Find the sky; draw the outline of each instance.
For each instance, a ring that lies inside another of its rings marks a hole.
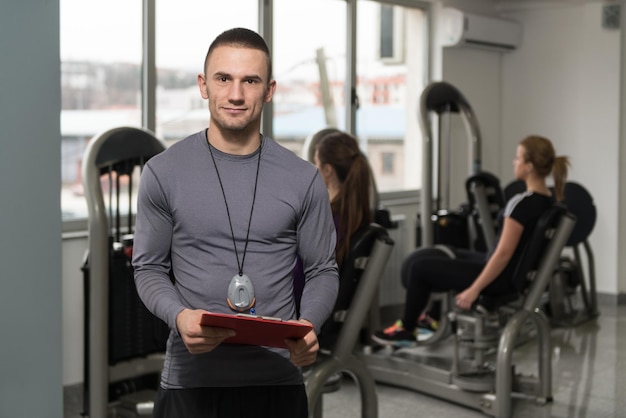
[[[156,4],[157,48],[156,54],[157,66],[168,68],[182,68],[196,71],[200,70],[210,42],[222,31],[235,26],[242,26],[257,30],[257,0],[231,0],[227,2],[211,0],[158,0]],[[139,63],[141,59],[141,12],[142,2],[138,0],[61,0],[61,60],[89,60],[105,62],[122,62]],[[292,63],[310,60],[317,48],[324,45],[327,56],[343,54],[345,34],[345,3],[337,0],[276,0],[274,5],[276,32],[274,38],[274,55],[288,56]],[[276,67],[277,72],[286,71],[286,62],[282,68]]]

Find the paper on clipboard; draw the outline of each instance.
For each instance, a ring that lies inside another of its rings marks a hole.
[[[306,324],[296,322],[284,321],[280,319],[240,314],[206,313],[202,315],[200,325],[232,329],[238,334],[223,341],[226,343],[264,346],[286,348],[285,339],[296,339],[304,337],[313,327]]]

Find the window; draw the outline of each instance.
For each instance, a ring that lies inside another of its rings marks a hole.
[[[423,9],[381,3],[368,0],[358,0],[357,15],[357,94],[360,99],[356,117],[356,134],[366,145],[366,150],[371,161],[381,161],[381,164],[373,164],[379,190],[383,192],[417,189],[421,184],[421,167],[414,161],[421,161],[421,132],[418,119],[418,107],[419,97],[426,84],[428,63],[427,58],[427,37],[426,14]],[[394,155],[402,156],[397,160]]]
[[[81,179],[81,161],[87,142],[98,133],[117,126],[141,126],[140,97],[141,75],[140,71],[142,38],[141,33],[141,2],[129,2],[122,0],[85,1],[81,0],[60,0],[60,28],[62,105],[61,122],[62,143],[61,148],[62,183],[61,198],[63,219],[87,218],[87,211]]]
[[[380,4],[379,57],[384,63],[402,63],[404,56],[404,38],[405,38],[403,25],[404,21],[404,8],[385,4]]]
[[[81,177],[81,161],[87,142],[97,134],[117,126],[142,126],[141,106],[142,92],[141,77],[142,55],[142,2],[129,2],[125,0],[60,0],[61,24],[62,100],[62,182],[61,199],[63,219],[68,220],[88,217]],[[215,7],[215,3],[204,0],[163,0],[156,3],[155,42],[157,73],[156,135],[171,143],[205,127],[208,121],[208,108],[200,96],[196,83],[196,75],[200,72],[210,42],[222,31],[235,26],[243,26],[257,30],[258,10],[256,0],[231,0],[227,8]]]
[[[271,131],[275,139],[300,155],[304,155],[307,138],[321,128],[333,126],[355,133],[371,161],[383,161],[373,165],[381,193],[419,188],[421,180],[419,164],[407,163],[421,160],[421,134],[417,118],[419,97],[428,77],[427,22],[425,9],[429,2],[413,0],[274,0],[270,4],[274,14],[271,19],[264,19],[265,31],[272,34],[272,49],[277,90],[272,105]],[[60,0],[61,24],[62,105],[62,180],[61,201],[64,220],[79,219],[87,216],[81,177],[81,161],[87,142],[98,133],[117,126],[140,126],[142,122],[143,3],[123,0]],[[199,96],[196,80],[210,42],[222,31],[237,25],[258,30],[259,18],[268,2],[257,0],[232,0],[226,8],[205,0],[163,0],[155,3],[155,31],[146,35],[154,39],[156,62],[156,85],[147,86],[156,94],[155,131],[158,136],[171,143],[205,127],[208,121],[207,103]],[[347,25],[356,6],[356,28]],[[348,38],[357,40],[348,45]]]
[[[395,171],[395,153],[391,152],[382,152],[381,155],[381,171],[380,171],[382,175],[393,175]]]
[[[322,128],[330,126],[345,129],[344,118],[346,103],[344,95],[346,59],[346,6],[344,2],[336,0],[275,0],[274,5],[273,54],[274,76],[277,81],[277,89],[273,99],[274,108],[273,121],[274,139],[298,154],[304,156],[305,139]],[[296,20],[294,16],[304,17]]]
[[[345,93],[355,86],[358,103],[354,133],[371,160],[391,161],[391,166],[373,164],[379,189],[383,192],[418,188],[421,182],[421,172],[418,164],[406,164],[404,160],[415,161],[421,158],[421,133],[417,117],[419,95],[426,84],[428,63],[426,14],[423,9],[363,0],[348,1],[348,6],[357,4],[356,51],[356,86],[349,85],[351,76],[347,72],[353,45],[347,45],[347,15],[349,11],[344,1],[332,0],[300,1],[276,0],[274,4],[273,56],[278,87],[274,99],[273,125],[275,138],[302,156],[307,144],[303,140],[324,127],[332,126],[348,130],[346,116],[351,106],[351,98]],[[399,162],[388,156],[382,156],[384,152],[390,155],[402,155],[403,161]],[[294,33],[316,35],[298,37],[298,41],[293,43]],[[308,19],[292,19],[298,15]],[[320,31],[320,21],[325,23]]]
[[[208,104],[200,95],[196,81],[197,75],[203,72],[204,60],[211,41],[223,31],[235,27],[244,27],[258,31],[258,0],[230,0],[225,8],[214,2],[205,0],[159,0],[156,4],[155,21],[156,33],[155,48],[157,75],[156,110],[156,135],[170,144],[207,127],[209,118]]]

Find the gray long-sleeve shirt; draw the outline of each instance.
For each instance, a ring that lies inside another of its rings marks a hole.
[[[133,256],[136,284],[140,297],[149,310],[168,324],[171,329],[162,376],[162,386],[166,388],[295,384],[303,382],[300,371],[289,362],[287,350],[241,345],[222,345],[208,354],[193,355],[188,352],[176,330],[176,316],[185,308],[231,313],[226,301],[229,282],[239,270],[223,194],[210,153],[205,131],[201,131],[175,144],[149,161],[144,168],[140,182]],[[334,256],[336,237],[327,191],[315,167],[269,138],[263,137],[258,182],[243,271],[254,284],[257,314],[288,319],[295,319],[292,272],[298,253],[303,260],[306,282],[301,301],[301,317],[312,322],[318,331],[332,310],[338,287],[338,274]],[[240,264],[243,260],[245,242],[253,199],[259,151],[243,156],[228,155],[212,148],[227,201]],[[175,284],[170,281],[170,267],[175,275]]]

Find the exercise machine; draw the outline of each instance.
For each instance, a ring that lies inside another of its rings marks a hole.
[[[444,208],[450,204],[450,189],[449,191],[451,165],[450,158],[452,146],[450,135],[450,114],[459,114],[463,120],[469,141],[468,175],[475,174],[481,171],[481,136],[479,126],[473,110],[468,101],[456,87],[443,81],[429,83],[420,95],[420,110],[419,119],[422,136],[422,180],[420,217],[419,226],[421,231],[418,237],[418,246],[430,246],[436,243],[467,247],[470,238],[467,232],[467,221],[468,213],[455,214]],[[432,115],[437,115],[437,136],[434,136]],[[453,224],[459,226],[447,234],[444,228],[451,228]]]
[[[466,181],[465,185],[476,237],[473,247],[476,251],[490,252],[495,249],[496,241],[497,222],[499,214],[504,208],[505,204],[504,195],[500,185],[499,179],[491,173],[482,171],[469,177]]]
[[[598,310],[595,270],[595,258],[589,241],[589,237],[595,225],[597,213],[592,197],[585,187],[578,183],[570,181],[564,185],[564,204],[570,212],[576,216],[577,222],[566,244],[564,253],[559,262],[560,274],[555,276],[549,287],[548,299],[542,308],[548,315],[552,325],[556,327],[567,327],[576,326],[586,321],[594,319],[600,314]],[[512,195],[525,191],[525,184],[521,181],[517,180],[508,184],[503,191],[507,201]]]
[[[165,144],[148,130],[131,127],[120,127],[105,131],[91,139],[84,153],[82,172],[83,185],[88,211],[88,246],[83,263],[85,311],[84,320],[84,371],[83,416],[94,418],[107,418],[112,415],[130,417],[152,415],[152,400],[158,384],[169,329],[163,322],[152,315],[140,301],[135,288],[131,263],[134,224],[134,186],[140,170],[149,159],[165,149]]]
[[[361,406],[361,417],[366,418],[378,418],[378,405],[375,382],[364,362],[355,355],[355,348],[366,339],[362,330],[372,329],[371,321],[378,322],[369,316],[372,305],[377,306],[376,299],[379,282],[394,245],[394,241],[390,238],[386,229],[378,224],[373,223],[356,232],[351,240],[351,248],[340,273],[340,288],[334,311],[322,328],[319,337],[321,350],[318,362],[304,375],[309,405],[309,417],[314,418],[321,418],[323,414],[323,395],[340,389],[342,375],[349,375],[355,382],[360,390]]]
[[[576,326],[583,322],[596,318],[599,314],[597,303],[597,298],[594,255],[588,238],[592,231],[596,220],[596,209],[591,195],[583,186],[575,182],[566,182],[564,189],[564,205],[579,219],[566,244],[566,249],[571,255],[564,254],[561,258],[559,265],[561,272],[551,284],[550,290],[549,315],[553,326]],[[585,273],[584,265],[588,266]]]
[[[489,415],[501,418],[511,417],[513,397],[532,399],[537,403],[544,404],[552,400],[550,332],[550,323],[539,307],[543,296],[554,274],[562,251],[576,222],[575,216],[561,206],[554,206],[544,213],[538,222],[512,279],[517,284],[518,292],[493,298],[480,297],[476,310],[470,311],[450,310],[445,316],[443,328],[454,331],[446,337],[440,335],[417,348],[365,347],[359,356],[365,362],[376,381],[406,388],[424,393],[479,410]],[[529,324],[535,329],[534,339],[537,343],[537,376],[516,374],[512,354],[521,342],[519,338],[520,331]]]

